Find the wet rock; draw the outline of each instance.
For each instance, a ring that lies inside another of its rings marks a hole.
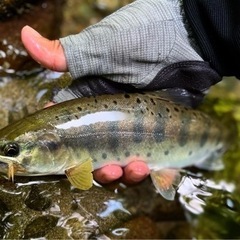
[[[168,239],[191,239],[193,238],[191,234],[191,228],[189,223],[185,222],[173,222],[171,228],[170,229],[166,236],[163,238]],[[170,225],[172,224],[166,223],[165,225],[165,227],[167,227],[166,225]]]
[[[151,211],[154,210],[160,196],[155,197],[155,192],[151,183],[147,181],[132,187],[122,189],[120,185],[113,185],[105,188],[93,186],[89,191],[83,191],[73,188],[65,176],[49,176],[47,177],[15,177],[15,183],[10,184],[8,180],[2,181],[0,192],[0,200],[5,203],[1,220],[3,221],[1,235],[5,238],[17,239],[22,238],[57,238],[62,235],[66,239],[70,238],[75,239],[101,238],[109,236],[113,238],[120,238],[119,233],[128,238],[158,238],[167,234],[162,230],[158,228],[157,221],[153,219]],[[134,187],[139,193],[138,198],[133,201],[139,203],[136,209],[130,204],[133,196],[131,194]],[[148,211],[144,210],[146,204],[145,200],[139,197],[146,195],[146,189],[152,189],[148,193]],[[11,226],[10,228],[5,226]]]
[[[9,17],[23,14],[28,8],[29,3],[34,1],[15,0],[2,0],[0,3],[0,20],[3,20],[9,18]]]
[[[153,186],[150,177],[143,182],[139,185],[134,186],[130,187],[127,191],[123,191],[122,193],[128,201],[127,204],[128,209],[130,209],[131,213],[137,213],[137,211],[139,215],[139,209],[141,214],[149,216],[157,221],[163,221],[170,220],[179,221],[177,220],[185,221],[185,215],[183,210],[178,201],[177,202],[178,196],[175,201],[170,201],[166,200],[158,194]],[[149,199],[154,199],[150,205],[149,203]],[[141,201],[137,200],[141,199]]]
[[[125,5],[132,2],[134,0],[95,0],[81,1],[81,2],[73,0],[67,0],[64,13],[64,19],[62,27],[62,35],[65,36],[71,34],[75,34],[81,31],[85,28],[92,24],[94,24],[101,20],[104,17],[112,13],[112,12]]]
[[[32,185],[31,188],[30,192],[27,197],[25,201],[26,206],[30,208],[31,209],[38,211],[43,211],[48,209],[51,205],[51,200],[49,197],[50,193],[48,191],[39,189],[39,186],[37,185]]]
[[[23,1],[11,0],[13,1],[1,1],[0,11],[5,12],[4,16],[9,16],[0,22],[0,30],[1,34],[0,39],[0,77],[7,76],[11,74],[16,74],[20,75],[25,74],[30,74],[41,69],[38,64],[31,59],[24,48],[20,38],[21,28],[26,25],[30,25],[37,30],[50,39],[59,37],[62,14],[62,8],[64,0],[46,0],[30,1],[32,0],[24,1],[24,5],[20,5]]]
[[[0,88],[0,117],[1,119],[0,124],[0,128],[2,128],[8,124],[17,120],[18,119],[22,118],[28,114],[36,111],[38,102],[37,99],[38,89],[33,81],[24,80],[20,79],[9,79],[4,82]]]
[[[57,226],[53,228],[49,231],[48,232],[45,236],[45,239],[73,239],[72,236],[71,238],[67,232],[67,229],[62,228],[58,226]]]
[[[6,231],[7,227],[5,220],[2,219],[5,219],[6,215],[9,211],[9,210],[6,204],[1,200],[0,201],[0,219],[4,220],[2,221],[0,221],[0,238],[2,239]]]
[[[95,0],[95,4],[96,6],[99,10],[109,14],[110,13],[114,12],[115,11],[121,7],[123,7],[123,6],[132,2],[132,0]]]
[[[47,216],[42,216],[35,219],[29,224],[26,227],[24,231],[23,239],[35,238],[39,238],[43,237],[54,227],[55,227],[58,221],[58,218],[54,216],[49,215]]]
[[[124,224],[120,227],[113,230],[109,236],[112,239],[162,239],[164,235],[160,232],[156,223],[148,217],[144,216],[140,216],[135,218],[134,218]]]

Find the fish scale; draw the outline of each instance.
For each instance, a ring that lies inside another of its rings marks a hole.
[[[139,158],[147,163],[150,169],[153,182],[159,192],[167,199],[173,199],[173,190],[170,182],[167,190],[166,179],[176,179],[177,173],[169,169],[180,169],[191,165],[212,166],[215,160],[219,158],[227,148],[226,138],[227,134],[224,128],[217,122],[204,113],[179,105],[164,97],[160,93],[142,93],[107,95],[70,100],[39,111],[6,127],[0,131],[0,162],[5,163],[6,167],[1,168],[0,171],[11,175],[36,175],[65,174],[73,185],[81,189],[89,189],[92,185],[91,171],[112,163],[124,166],[134,159]],[[165,176],[163,182],[161,176]]]

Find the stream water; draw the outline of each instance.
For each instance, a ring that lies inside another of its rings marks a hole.
[[[198,239],[221,239],[240,238],[240,95],[240,82],[234,79],[226,79],[212,88],[204,102],[200,107],[202,111],[224,120],[226,126],[232,133],[233,138],[229,150],[224,156],[224,169],[220,171],[201,171],[197,169],[190,168],[188,174],[183,178],[175,201],[166,201],[156,192],[149,178],[135,186],[126,186],[121,181],[103,187],[98,185],[87,191],[82,191],[72,188],[64,176],[32,177],[16,177],[14,183],[10,182],[4,177],[0,177],[0,238],[7,239],[79,239],[83,238],[100,239],[160,239],[164,238],[173,239],[193,238]],[[33,73],[22,76],[7,75],[0,78],[0,128],[41,108],[51,98],[52,90],[55,86],[62,87],[69,83],[68,75],[60,76],[56,72],[44,71],[39,73]],[[105,15],[122,5],[121,1],[109,1],[117,5],[109,5],[108,1],[80,1],[69,0],[67,1],[62,34],[66,35],[80,30],[87,25],[95,22],[104,15]]]

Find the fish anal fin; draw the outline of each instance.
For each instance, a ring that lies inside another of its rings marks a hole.
[[[90,158],[85,161],[79,164],[65,170],[65,173],[70,183],[75,187],[82,190],[87,190],[91,188],[93,184],[93,176],[92,172],[93,170],[92,159]]]
[[[216,158],[213,156],[209,157],[209,158],[205,160],[195,164],[195,166],[201,169],[206,170],[214,171],[221,170],[224,168],[224,164],[221,158]]]
[[[155,171],[156,170],[152,170],[150,174],[152,181],[157,190],[165,199],[170,200],[174,200],[175,195],[176,193],[176,189],[180,183],[181,181],[180,169],[174,169],[166,168],[168,169],[163,169]]]

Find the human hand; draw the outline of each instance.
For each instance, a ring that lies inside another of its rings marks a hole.
[[[40,64],[47,68],[55,71],[64,72],[68,70],[66,60],[63,49],[59,41],[55,40],[51,41],[43,37],[37,32],[29,26],[25,26],[22,30],[21,37],[24,45],[30,55]],[[140,159],[133,158],[131,163],[129,163],[126,167],[122,168],[117,165],[109,165],[102,168],[94,171],[94,177],[98,182],[103,183],[109,183],[122,177],[126,183],[136,183],[142,181],[149,173],[149,169],[147,165]],[[49,107],[52,104],[48,104]]]

